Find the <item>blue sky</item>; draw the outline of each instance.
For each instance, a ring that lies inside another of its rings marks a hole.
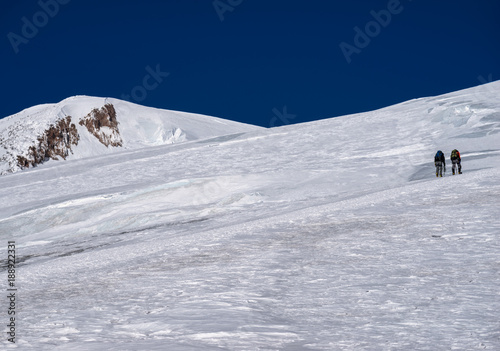
[[[500,2],[488,0],[462,1],[408,0],[370,1],[216,0],[144,0],[138,1],[56,0],[24,1],[0,1],[0,69],[3,88],[0,116],[4,117],[36,104],[56,102],[73,95],[86,95],[121,98],[147,106],[205,114],[267,127],[302,122],[372,110],[414,98],[441,94],[500,79]]]

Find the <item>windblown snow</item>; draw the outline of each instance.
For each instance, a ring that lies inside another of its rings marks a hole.
[[[436,97],[418,99],[371,112],[270,129],[255,128],[204,117],[189,119],[186,114],[155,111],[110,99],[74,98],[59,104],[34,107],[0,122],[7,129],[23,119],[24,130],[43,130],[55,120],[32,117],[57,115],[81,118],[109,103],[115,107],[123,147],[109,152],[76,122],[81,141],[65,162],[46,162],[40,166],[0,177],[0,234],[6,250],[8,241],[15,241],[17,258],[16,277],[16,344],[9,342],[4,332],[1,347],[28,350],[486,350],[500,350],[500,201],[500,81],[485,85]],[[435,178],[433,156],[439,148],[448,157],[445,177]],[[455,147],[462,155],[463,174],[452,176],[449,155]],[[8,332],[7,298],[3,298],[2,326]],[[33,142],[22,132],[16,140],[21,146]],[[4,270],[3,287],[7,291],[7,274]]]

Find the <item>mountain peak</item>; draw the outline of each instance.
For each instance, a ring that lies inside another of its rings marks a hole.
[[[79,95],[66,98],[58,103],[33,106],[13,115],[0,120],[0,174],[5,174],[36,166],[51,160],[64,160],[74,158],[92,157],[125,149],[132,149],[208,138],[260,129],[259,127],[208,116],[146,107],[117,99]]]

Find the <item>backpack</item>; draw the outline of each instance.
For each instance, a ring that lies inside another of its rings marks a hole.
[[[435,156],[435,161],[441,161],[441,160],[443,156],[443,154],[441,150],[438,150]]]
[[[454,149],[451,153],[451,159],[458,159],[460,158],[460,154],[458,150],[456,149]]]

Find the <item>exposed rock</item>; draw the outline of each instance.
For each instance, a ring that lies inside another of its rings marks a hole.
[[[75,124],[71,123],[71,116],[64,117],[66,118],[61,119],[54,125],[50,125],[48,129],[44,131],[42,135],[37,138],[39,144],[30,146],[26,157],[19,155],[17,157],[18,166],[22,169],[36,166],[50,159],[58,160],[58,156],[64,159],[72,152],[72,145],[77,145],[80,138],[76,128]]]
[[[7,161],[11,159],[8,173],[16,169],[20,169],[30,168],[50,160],[66,159],[69,154],[73,153],[72,146],[77,146],[80,139],[80,136],[74,123],[73,124],[71,115],[60,119],[54,124],[52,124],[38,136],[34,144],[23,150],[12,154],[4,143],[4,140],[0,140],[0,143],[7,151],[3,157]],[[110,104],[106,104],[100,109],[94,108],[84,117],[80,120],[79,124],[83,126],[103,144],[107,147],[111,146],[114,147],[122,146],[122,140],[118,128],[118,123],[114,106]],[[15,126],[8,133],[8,137],[15,137]]]
[[[118,122],[116,116],[116,112],[112,104],[107,104],[99,109],[95,108],[86,116],[80,120],[79,124],[86,127],[89,132],[93,135],[103,144],[107,147],[111,146],[114,147],[118,147],[122,146],[122,141],[118,126]]]

